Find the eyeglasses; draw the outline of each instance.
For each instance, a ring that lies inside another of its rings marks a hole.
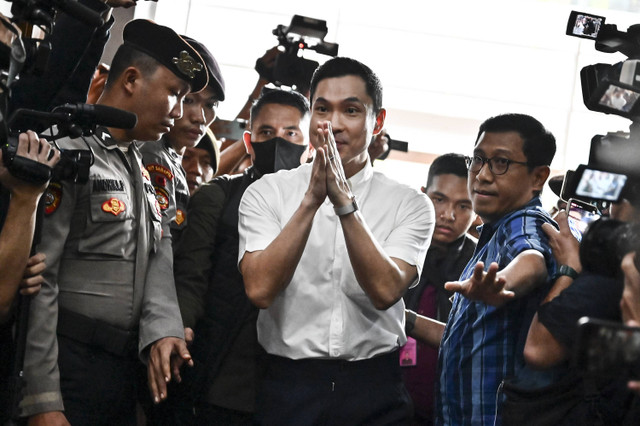
[[[501,157],[486,158],[479,155],[475,155],[471,157],[466,156],[465,160],[468,170],[474,173],[479,173],[485,163],[488,164],[490,171],[495,175],[502,175],[507,173],[510,165],[513,164],[528,165],[527,162],[516,161]]]

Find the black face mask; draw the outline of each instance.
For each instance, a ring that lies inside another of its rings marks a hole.
[[[300,158],[307,148],[307,145],[300,145],[292,143],[280,137],[275,137],[266,141],[256,143],[250,142],[255,154],[254,167],[263,175],[276,172],[280,170],[289,170],[297,167],[301,165]]]

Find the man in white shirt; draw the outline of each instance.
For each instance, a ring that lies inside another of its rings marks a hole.
[[[310,90],[312,109],[310,136],[316,154],[313,164],[265,176],[247,189],[240,206],[239,217],[240,247],[239,264],[248,297],[261,309],[258,321],[258,339],[269,355],[269,366],[257,403],[258,424],[408,424],[411,415],[409,397],[403,386],[397,350],[406,342],[402,296],[408,287],[417,282],[433,230],[434,219],[433,206],[424,194],[393,181],[372,169],[367,150],[372,137],[383,129],[386,112],[382,107],[382,87],[376,75],[363,64],[350,58],[333,58],[315,71]]]

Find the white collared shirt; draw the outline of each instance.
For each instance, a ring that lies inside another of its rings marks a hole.
[[[327,197],[316,213],[306,246],[290,283],[274,300],[270,307],[260,311],[258,321],[258,339],[268,353],[293,359],[312,358],[336,358],[350,360],[362,360],[391,351],[407,342],[404,330],[404,302],[400,300],[387,310],[377,310],[359,285],[350,262],[340,221]],[[405,185],[400,184],[373,170],[368,161],[366,166],[349,180],[361,213],[372,234],[388,256],[400,259],[416,267],[420,275],[435,223],[433,206],[427,196]],[[249,187],[245,193],[239,209],[239,263],[245,252],[262,251],[276,238],[298,208],[308,187],[312,165],[306,164],[296,169],[264,176]]]

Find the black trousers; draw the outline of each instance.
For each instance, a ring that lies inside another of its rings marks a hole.
[[[136,394],[136,366],[138,361],[133,354],[129,356],[117,356],[95,347],[58,335],[59,354],[58,359],[60,371],[60,382],[65,410],[64,414],[72,426],[98,426],[103,425],[136,426],[135,398]]]
[[[258,395],[256,420],[259,425],[293,425],[297,426],[310,425],[396,425],[411,424],[412,408],[410,397],[404,386],[399,365],[398,351],[362,361],[322,360],[310,359],[295,360],[269,355],[267,361],[267,371],[261,390]]]

